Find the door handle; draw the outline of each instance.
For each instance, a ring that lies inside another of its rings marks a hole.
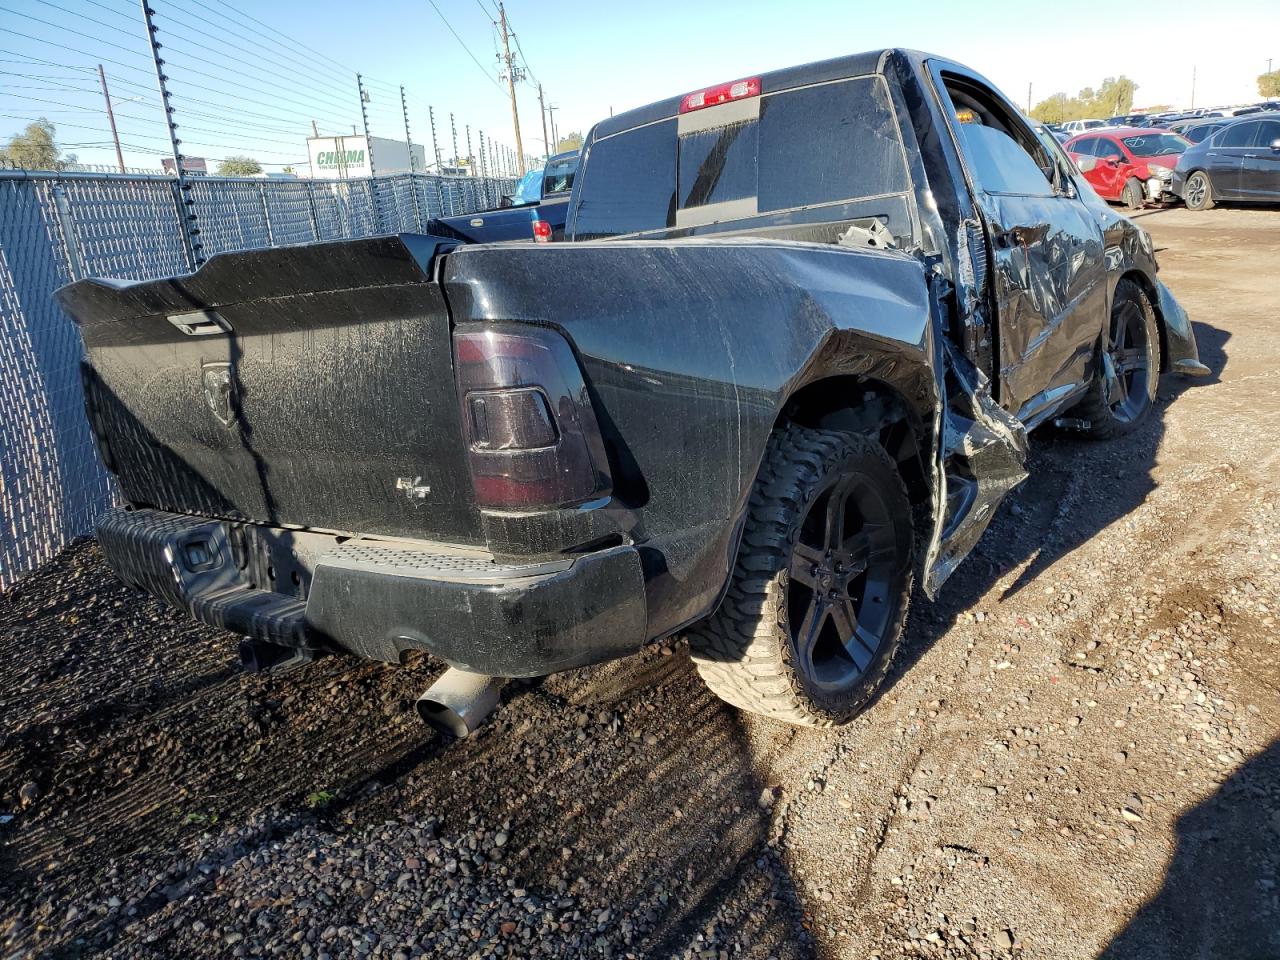
[[[1248,159],[1252,159],[1257,158],[1257,154],[1248,153],[1244,154],[1244,158]]]

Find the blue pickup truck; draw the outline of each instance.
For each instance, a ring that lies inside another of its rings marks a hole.
[[[580,153],[573,151],[552,156],[543,168],[530,171],[519,181],[515,193],[509,198],[504,198],[504,206],[498,209],[470,214],[432,219],[428,224],[427,233],[452,238],[469,243],[486,243],[503,241],[528,240],[544,242],[563,238],[571,190],[578,167]]]

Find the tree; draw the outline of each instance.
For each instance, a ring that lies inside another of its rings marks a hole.
[[[55,141],[56,127],[44,117],[27,125],[23,132],[13,135],[6,146],[0,148],[0,163],[30,170],[58,170],[66,163],[75,161],[75,156],[69,156],[63,160]]]
[[[555,153],[560,153],[580,150],[584,141],[583,135],[579,132],[572,132],[567,135],[560,138],[557,144]]]
[[[221,161],[216,169],[217,176],[252,176],[262,172],[262,165],[254,159],[246,156],[232,156]]]
[[[1031,111],[1032,117],[1043,122],[1063,122],[1076,119],[1103,118],[1130,113],[1138,86],[1136,82],[1124,76],[1106,78],[1099,88],[1085,87],[1073,98],[1060,91],[1035,105]]]
[[[1258,89],[1261,96],[1268,99],[1280,97],[1280,70],[1259,75],[1257,79]]]

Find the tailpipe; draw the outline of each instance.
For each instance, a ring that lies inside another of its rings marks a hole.
[[[498,705],[501,691],[508,679],[449,668],[416,701],[417,710],[423,721],[436,730],[460,739],[475,731]]]

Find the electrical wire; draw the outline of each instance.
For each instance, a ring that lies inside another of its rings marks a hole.
[[[320,52],[280,32],[262,21],[243,11],[226,0],[216,0],[223,6],[234,11],[242,17],[275,34],[296,48],[343,67],[353,73],[357,72],[354,68],[343,64],[331,56]]]
[[[305,61],[291,51],[279,44],[276,45],[281,48],[279,52],[273,52],[271,48],[246,34],[228,28],[225,23],[222,24],[173,3],[173,0],[169,0],[168,5],[182,12],[186,15],[194,18],[216,28],[224,30],[229,34],[244,42],[252,44],[272,56],[281,56],[306,69],[314,68],[314,63]],[[188,0],[214,16],[220,16],[230,23],[236,22],[215,10],[200,0]]]
[[[434,0],[428,0],[428,2],[451,33],[470,58],[493,85],[501,92],[502,88],[498,82],[480,62],[471,51],[441,11]]]
[[[128,30],[91,17],[78,11],[74,11],[48,0],[33,0],[35,2],[71,15],[81,21],[87,21],[136,38],[138,34],[136,30]]]
[[[147,54],[133,48],[124,46],[71,28],[66,26],[5,7],[0,6],[0,11],[19,16],[31,21],[52,27],[58,31],[68,33],[119,49],[139,57],[147,57]],[[36,37],[27,37],[38,41],[50,43],[56,46],[63,46],[47,39]],[[16,36],[28,36],[15,31],[8,31]]]

